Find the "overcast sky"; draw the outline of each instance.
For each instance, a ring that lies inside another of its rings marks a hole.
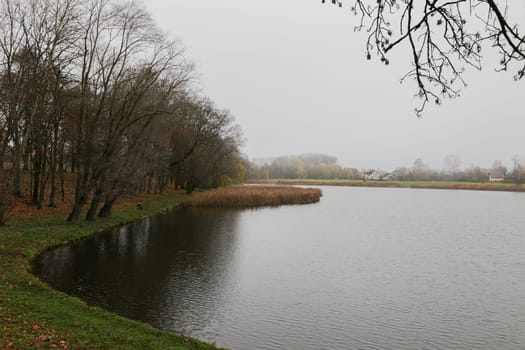
[[[524,82],[514,82],[511,74],[494,73],[498,58],[490,57],[484,63],[484,71],[466,74],[469,85],[460,99],[445,101],[444,106],[427,108],[422,118],[418,120],[413,111],[419,101],[414,99],[415,87],[411,81],[401,85],[398,81],[410,66],[407,52],[396,52],[389,67],[365,60],[365,36],[354,32],[355,18],[347,11],[323,4],[318,0],[143,0],[160,27],[172,36],[180,38],[187,49],[187,57],[195,63],[200,89],[221,107],[230,110],[242,128],[246,140],[243,151],[251,158],[308,153],[324,153],[337,156],[341,165],[362,168],[392,169],[399,166],[411,166],[418,157],[431,167],[442,168],[445,155],[454,154],[461,158],[463,166],[478,165],[488,168],[496,158],[509,166],[514,155],[525,156],[525,114],[523,108]],[[525,14],[520,21],[525,23]]]

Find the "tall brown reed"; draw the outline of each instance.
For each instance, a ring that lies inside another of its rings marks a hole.
[[[221,188],[200,193],[194,195],[190,201],[190,205],[204,207],[249,207],[272,206],[287,204],[305,204],[318,202],[322,194],[321,190],[313,188],[302,188],[290,186],[230,186],[232,187]]]

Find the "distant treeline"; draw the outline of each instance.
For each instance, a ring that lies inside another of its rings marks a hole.
[[[400,167],[389,173],[393,179],[401,181],[447,181],[470,182],[505,182],[522,183],[524,178],[523,167],[519,159],[515,158],[513,168],[509,170],[498,160],[494,161],[491,168],[483,168],[475,165],[462,169],[460,167],[461,162],[457,156],[447,156],[444,161],[445,165],[445,169],[438,170],[430,168],[419,158],[415,160],[412,167]]]
[[[263,164],[250,163],[248,167],[247,177],[251,179],[348,179],[358,178],[361,174],[357,169],[351,168],[344,168],[337,164],[337,158],[329,155],[319,154],[303,154],[305,155],[285,156],[276,158],[270,162]]]
[[[446,156],[445,161],[446,169],[439,170],[430,168],[420,159],[415,159],[413,167],[400,167],[390,172],[373,169],[367,169],[345,168],[339,165],[336,157],[322,154],[304,154],[306,155],[287,156],[279,157],[271,160],[247,162],[247,178],[256,180],[277,179],[313,179],[317,180],[354,179],[377,181],[448,181],[471,182],[510,182],[520,184],[525,182],[525,168],[519,159],[515,158],[513,168],[509,170],[499,161],[495,161],[490,169],[473,166],[464,169],[460,169],[460,160],[455,156]]]
[[[10,195],[27,195],[35,206],[55,206],[58,200],[64,201],[64,176],[69,172],[75,176],[74,198],[68,220],[75,221],[87,205],[86,219],[93,220],[98,216],[108,216],[115,201],[123,195],[144,192],[161,192],[170,184],[185,188],[189,192],[198,187],[210,187],[242,178],[244,173],[239,154],[240,133],[228,111],[218,109],[213,102],[192,92],[190,83],[193,75],[192,65],[186,61],[181,47],[162,33],[140,3],[133,1],[91,0],[0,0],[0,202],[0,224],[4,221]],[[23,170],[31,175],[27,185],[21,181]]]
[[[390,173],[393,179],[401,181],[448,181],[471,182],[488,182],[491,175],[491,169],[484,169],[477,166],[473,166],[466,169],[454,171],[455,172],[426,168],[423,169],[402,167],[396,169]]]

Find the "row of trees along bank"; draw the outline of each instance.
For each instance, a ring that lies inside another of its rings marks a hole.
[[[98,216],[109,216],[113,205],[120,196],[147,191],[163,191],[170,182],[183,186],[190,192],[198,186],[217,186],[224,176],[239,177],[241,165],[238,148],[241,134],[228,111],[220,110],[209,100],[191,92],[192,65],[185,60],[182,49],[159,30],[146,10],[135,2],[119,2],[108,0],[0,0],[0,164],[2,171],[0,198],[0,223],[4,223],[9,195],[21,196],[28,192],[33,205],[54,207],[58,200],[64,200],[64,177],[68,171],[75,176],[75,194],[68,221],[77,221],[84,207],[88,206],[86,220],[93,220]],[[30,173],[30,182],[25,189],[20,176],[25,171]]]

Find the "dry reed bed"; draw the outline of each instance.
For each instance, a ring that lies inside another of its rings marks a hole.
[[[194,195],[190,201],[190,205],[204,207],[248,207],[273,206],[289,204],[304,204],[315,203],[319,201],[322,194],[321,189],[309,188],[302,188],[290,186],[233,186],[225,188],[221,188],[200,193]]]

